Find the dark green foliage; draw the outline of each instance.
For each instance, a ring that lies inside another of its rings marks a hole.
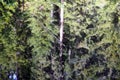
[[[113,27],[118,26],[119,20],[117,10],[118,12],[118,7],[116,11],[115,7],[116,4],[109,5],[107,5],[113,3],[106,2],[105,4],[101,4],[101,2],[84,1],[80,1],[76,0],[77,1],[67,1],[65,2],[64,31],[63,47],[64,57],[63,64],[64,62],[64,68],[66,79],[67,80],[71,79],[72,80],[83,80],[90,79],[94,80],[99,79],[115,79],[113,78],[119,79],[119,71],[117,64],[119,64],[118,57],[119,52],[118,47],[118,43],[119,37],[116,36],[120,33],[120,32]],[[35,6],[40,6],[44,7],[42,10],[39,12],[34,6],[34,11],[37,11],[33,13],[32,9],[31,12],[33,16],[30,19],[32,23],[30,24],[31,28],[32,34],[31,40],[33,48],[33,61],[32,74],[34,78],[31,79],[37,79],[37,80],[41,79],[44,80],[53,78],[51,79],[55,80],[60,78],[59,77],[60,73],[59,73],[61,65],[59,63],[59,43],[57,31],[59,28],[54,27],[59,25],[59,14],[57,13],[56,12],[57,16],[53,15],[53,19],[57,19],[57,23],[52,23],[56,25],[51,25],[50,20],[50,16],[46,13],[50,13],[50,10],[54,10],[57,12],[59,9],[60,4],[57,1],[52,9],[50,6],[49,0],[48,2],[43,0],[43,4]],[[49,4],[49,6],[45,7],[46,4]],[[114,73],[115,73],[118,77],[115,77]],[[32,3],[36,5],[37,2]],[[42,63],[44,60],[44,64]],[[43,73],[45,74],[41,74],[41,72]],[[41,22],[42,20],[42,23],[38,23]],[[44,32],[41,34],[39,33]],[[57,8],[56,10],[54,9]],[[118,54],[115,53],[117,52]],[[46,58],[47,55],[47,60]],[[114,65],[116,66],[111,66]]]
[[[17,71],[19,80],[59,80],[61,72],[62,65],[65,69],[63,70],[65,78],[64,80],[119,80],[120,78],[120,50],[119,51],[120,45],[120,4],[119,0],[65,0],[64,7],[64,26],[63,49],[63,54],[61,62],[59,56],[60,50],[59,43],[59,36],[60,14],[60,1],[56,0],[51,1],[49,0],[17,0],[19,1],[13,0],[2,0],[0,3],[0,80],[8,80],[8,75],[11,70]]]
[[[116,12],[115,5],[112,5],[105,8],[105,7],[100,8],[99,4],[92,3],[91,1],[87,1],[83,3],[79,1],[77,2],[76,0],[76,3],[73,1],[72,5],[76,5],[74,7],[70,8],[68,8],[69,10],[71,9],[68,14],[67,11],[66,14],[67,14],[65,20],[67,17],[66,24],[72,25],[71,26],[71,32],[75,34],[73,35],[77,35],[73,38],[74,40],[74,44],[71,46],[75,46],[71,49],[72,51],[71,56],[72,56],[70,60],[70,64],[69,64],[71,69],[70,74],[71,75],[73,76],[72,79],[79,80],[83,80],[90,79],[94,80],[98,79],[103,80],[103,78],[112,80],[113,79],[119,79],[119,72],[115,72],[117,77],[115,77],[114,72],[114,71],[118,70],[119,71],[115,66],[118,67],[116,63],[120,64],[119,63],[118,58],[119,51],[118,46],[120,44],[115,41],[120,39],[119,38],[117,35],[115,29],[114,31],[116,24],[117,26],[119,21],[118,17],[119,18],[115,12]],[[109,10],[111,6],[114,7],[111,12],[107,11]],[[73,21],[74,22],[73,24],[69,23]],[[102,9],[104,9],[104,13],[103,14]],[[71,15],[69,15],[69,14],[71,11]],[[114,39],[115,35],[117,37]],[[98,74],[102,74],[103,75],[98,75]],[[118,33],[119,33],[118,29],[117,32]],[[116,52],[113,51],[116,50]],[[110,55],[110,57],[107,56]],[[113,55],[114,57],[114,58],[112,57]],[[67,5],[66,7],[68,7]],[[106,18],[107,16],[107,20]],[[113,66],[111,65],[115,65]],[[81,5],[83,6],[80,6]],[[81,7],[78,7],[79,6]],[[75,11],[72,11],[73,10]],[[106,15],[107,14],[109,15]],[[73,16],[75,17],[72,17]],[[112,62],[113,60],[113,63]]]
[[[29,59],[31,58],[31,52],[30,54],[31,49],[27,43],[27,40],[30,35],[30,30],[31,29],[27,28],[28,22],[25,22],[25,20],[27,20],[28,15],[24,12],[21,12],[20,7],[18,7],[18,2],[14,0],[10,0],[5,1],[0,1],[0,10],[1,14],[0,19],[0,49],[0,66],[1,64],[0,73],[0,79],[4,80],[8,80],[8,76],[10,75],[10,71],[15,71],[21,80],[24,79],[30,80],[29,79],[30,77],[27,78],[26,75],[29,76],[30,76],[30,72],[29,74],[30,69],[30,65],[31,63]],[[25,72],[22,72],[22,69],[29,70]]]

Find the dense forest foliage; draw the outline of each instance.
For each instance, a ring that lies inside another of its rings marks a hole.
[[[118,0],[60,0],[4,0],[0,0],[0,80],[9,80],[9,76],[15,72],[19,80],[120,80],[120,1]],[[61,12],[60,14],[61,9],[64,9],[64,22],[63,26],[64,26],[63,36],[62,49],[62,56],[60,56],[60,24],[61,26],[60,20]],[[65,1],[62,4],[61,1]]]

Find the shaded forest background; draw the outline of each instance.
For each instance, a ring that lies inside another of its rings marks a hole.
[[[60,76],[64,76],[64,80],[120,80],[120,0],[64,0],[64,27],[63,48],[62,65],[60,64],[59,55],[60,51],[59,42],[60,10],[61,4],[59,0],[0,0],[0,80],[8,80],[8,76],[9,76],[11,71],[17,72],[18,80],[62,80]],[[62,68],[63,75],[61,75],[61,70]]]

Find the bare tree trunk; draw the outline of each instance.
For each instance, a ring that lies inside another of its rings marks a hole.
[[[64,0],[61,0],[61,5],[60,18],[60,58],[63,54],[62,50],[63,52],[62,48],[63,40],[63,29],[64,28],[63,23],[64,9],[64,6],[63,8],[64,4]]]
[[[108,76],[109,80],[111,80],[112,72],[112,67],[111,69],[110,67]]]
[[[51,4],[51,15],[50,13],[51,18],[51,22],[52,24],[53,14],[53,4]]]
[[[61,0],[61,4],[60,15],[60,65],[61,67],[60,72],[60,76],[59,80],[64,80],[64,64],[62,56],[63,56],[63,46],[62,48],[63,44],[63,28],[64,28],[63,24],[64,20],[63,22],[64,18],[63,20],[64,12],[64,0]]]

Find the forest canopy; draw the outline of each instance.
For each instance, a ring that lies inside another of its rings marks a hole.
[[[120,0],[0,0],[0,80],[14,80],[9,78],[15,74],[18,80],[120,80]]]

